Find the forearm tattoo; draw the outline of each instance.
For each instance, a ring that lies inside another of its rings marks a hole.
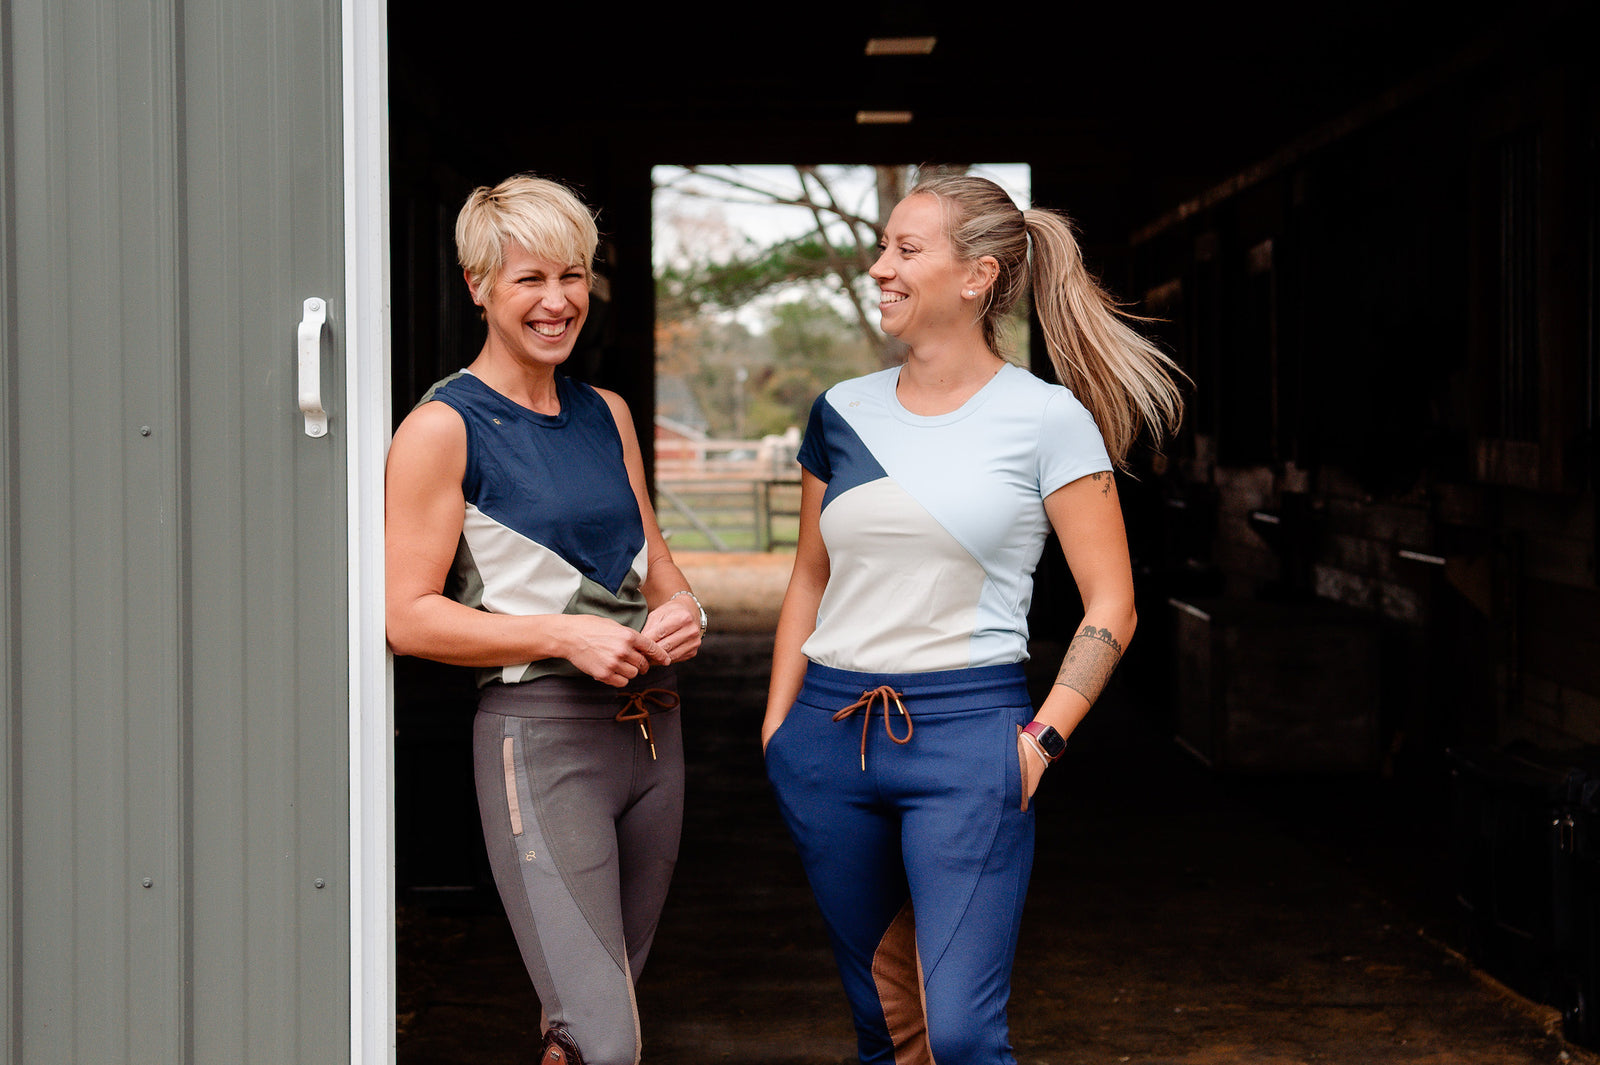
[[[1055,683],[1069,688],[1079,693],[1092,705],[1104,689],[1124,650],[1109,630],[1086,624],[1078,635],[1072,639]]]

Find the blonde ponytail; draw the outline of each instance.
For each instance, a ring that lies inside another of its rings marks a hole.
[[[1157,442],[1178,429],[1184,401],[1173,376],[1183,374],[1167,355],[1126,323],[1131,316],[1124,314],[1086,270],[1069,220],[1053,212],[1032,208],[1023,214],[1032,249],[1032,281],[1035,303],[1050,360],[1061,383],[1067,386],[1093,415],[1117,467],[1125,467],[1127,454],[1142,428],[1148,427]]]
[[[908,195],[932,195],[945,206],[946,230],[956,257],[966,263],[993,256],[999,271],[988,295],[982,321],[983,339],[997,355],[1001,321],[1031,285],[1048,352],[1058,380],[1072,391],[1097,422],[1113,463],[1125,470],[1129,451],[1142,429],[1148,428],[1157,444],[1179,426],[1184,402],[1175,378],[1185,376],[1172,360],[1126,323],[1136,318],[1121,311],[1085,268],[1071,224],[1063,215],[1041,209],[1019,210],[1002,188],[985,178],[964,174],[934,177],[918,183]]]

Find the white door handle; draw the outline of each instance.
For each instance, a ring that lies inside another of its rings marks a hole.
[[[299,408],[304,415],[306,435],[316,438],[328,433],[328,417],[321,400],[321,336],[326,317],[326,300],[312,296],[303,302],[303,315],[298,328],[298,396]]]

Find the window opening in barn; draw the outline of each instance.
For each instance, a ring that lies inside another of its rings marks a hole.
[[[900,165],[663,165],[653,168],[652,214],[656,360],[655,485],[658,517],[674,551],[773,552],[792,550],[798,532],[799,470],[795,457],[811,403],[819,393],[838,381],[895,365],[904,357],[900,344],[879,330],[877,285],[869,278],[882,223],[919,176],[917,167]],[[997,164],[966,167],[1001,184],[1022,208],[1030,204],[1031,176],[1025,164]],[[1006,357],[1022,365],[1029,365],[1028,310],[1015,310]]]

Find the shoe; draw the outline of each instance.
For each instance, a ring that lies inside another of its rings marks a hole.
[[[540,1065],[584,1065],[582,1057],[575,1043],[563,1026],[552,1026],[545,1034],[545,1046],[540,1060]]]

